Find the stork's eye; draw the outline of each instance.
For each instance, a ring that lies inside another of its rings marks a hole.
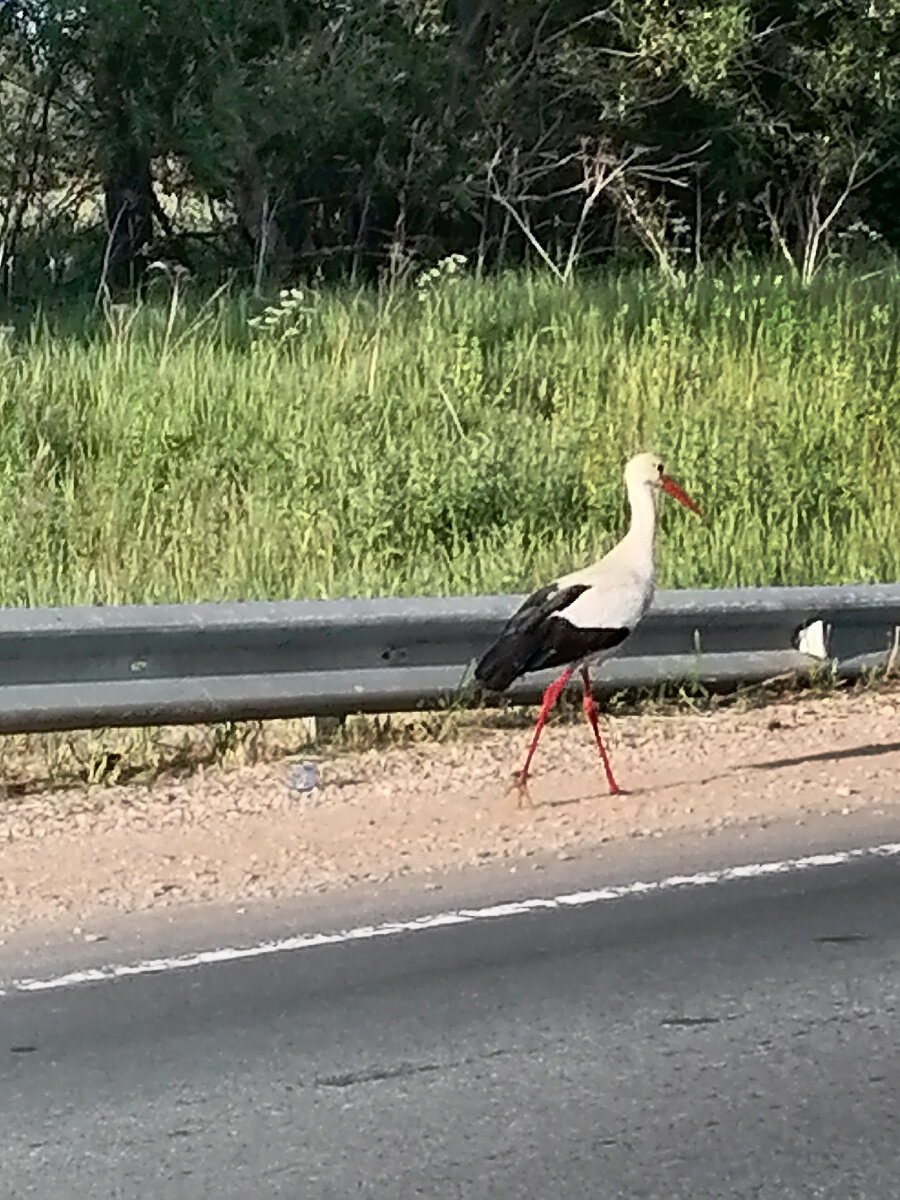
[[[661,463],[657,463],[657,470],[660,477],[663,473],[664,465],[660,462]]]

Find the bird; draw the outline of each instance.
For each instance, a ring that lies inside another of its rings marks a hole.
[[[546,688],[525,763],[513,776],[521,799],[527,795],[527,783],[534,754],[547,717],[576,670],[580,672],[583,689],[583,710],[596,740],[611,795],[621,794],[600,731],[588,668],[610,657],[636,629],[651,604],[655,588],[655,538],[658,503],[663,491],[702,518],[700,507],[665,472],[662,458],[647,451],[633,456],[624,467],[624,479],[631,512],[630,526],[622,540],[597,562],[560,577],[530,594],[476,664],[473,677],[488,692],[502,693],[524,674],[564,666],[562,674]]]

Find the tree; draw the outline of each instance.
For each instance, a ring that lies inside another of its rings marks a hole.
[[[0,20],[0,53],[5,71],[0,87],[0,250],[6,261],[38,238],[45,198],[93,187],[99,195],[103,237],[97,248],[101,287],[135,287],[151,256],[170,252],[185,230],[157,196],[160,180],[197,198],[213,213],[223,261],[262,280],[314,271],[355,277],[455,253],[475,256],[481,270],[536,259],[568,279],[580,262],[649,254],[670,280],[711,254],[776,250],[806,281],[856,221],[875,225],[892,245],[900,241],[900,222],[890,185],[896,176],[900,66],[900,0],[861,5],[842,0],[611,0],[601,7],[578,0],[261,0],[249,6],[242,0],[84,0],[79,8],[53,0],[6,0]]]

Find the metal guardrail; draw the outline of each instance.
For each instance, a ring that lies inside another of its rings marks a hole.
[[[468,666],[484,650],[521,600],[520,596],[276,602],[0,610],[0,732],[21,732],[424,709],[455,698]],[[897,659],[900,633],[900,584],[836,587],[660,591],[640,630],[597,673],[598,691],[652,685],[664,681],[753,682],[790,672],[807,675],[817,662],[796,649],[798,627],[821,619],[829,636],[828,655],[839,674],[850,676]],[[552,674],[543,672],[521,681],[507,694],[519,703],[536,701]]]

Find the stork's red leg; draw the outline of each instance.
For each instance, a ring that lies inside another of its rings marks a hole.
[[[523,768],[516,774],[516,782],[520,790],[524,790],[528,777],[530,765],[542,730],[550,711],[571,678],[574,668],[569,666],[558,679],[548,686],[544,693],[541,708],[538,716],[532,741]]]
[[[592,693],[588,667],[582,667],[582,675],[584,691],[583,705],[585,714],[593,730],[603,763],[610,791],[612,795],[620,794],[621,791],[613,775],[609,759],[600,734],[596,709]]]

